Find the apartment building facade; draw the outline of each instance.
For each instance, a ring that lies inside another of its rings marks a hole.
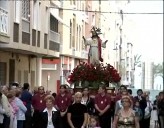
[[[67,83],[67,77],[71,72],[79,63],[83,62],[87,62],[88,56],[88,50],[89,48],[84,45],[83,41],[82,36],[89,37],[91,36],[90,31],[93,26],[101,28],[103,33],[100,37],[104,40],[108,39],[107,48],[102,50],[102,55],[104,59],[104,63],[110,63],[116,67],[120,72],[120,66],[121,60],[120,47],[122,39],[121,38],[121,31],[122,21],[120,20],[122,15],[99,13],[102,11],[119,11],[117,7],[113,6],[112,2],[98,1],[89,1],[91,0],[79,1],[74,0],[66,1],[57,0],[55,1],[41,1],[35,0],[33,1],[0,1],[0,15],[2,20],[0,24],[0,84],[9,84],[16,81],[22,84],[25,82],[29,82],[33,88],[35,86],[39,86],[43,85],[46,90],[56,91],[60,84]],[[112,49],[117,48],[117,51]]]
[[[59,22],[52,21],[55,22],[51,24],[52,18],[50,10],[51,1],[0,1],[0,15],[1,19],[0,26],[0,66],[1,70],[0,75],[0,79],[1,85],[7,85],[13,82],[18,82],[22,84],[26,82],[30,83],[32,88],[35,86],[39,86],[43,85],[42,79],[44,72],[42,72],[42,67],[44,70],[48,70],[46,64],[42,65],[42,58],[54,58],[59,58],[60,42],[59,34],[56,30],[54,24]],[[52,67],[55,65],[51,65]],[[58,70],[55,71],[58,72]]]
[[[129,5],[130,4],[129,1],[115,1],[114,5],[116,7],[115,12],[117,12],[117,15],[115,15],[115,35],[114,45],[114,49],[112,50],[116,51],[114,53],[115,59],[112,60],[115,60],[114,65],[116,69],[118,69],[122,79],[121,78],[121,83],[130,87],[134,86],[134,54],[133,52],[134,46],[133,44],[135,39],[133,34],[132,33],[135,25],[133,23],[127,16],[128,15],[124,15],[124,12]]]
[[[69,23],[70,28],[67,28],[63,26],[61,30],[62,32],[62,42],[63,42],[60,53],[61,65],[61,75],[62,79],[61,83],[67,83],[67,77],[71,72],[79,63],[83,62],[87,62],[88,57],[88,53],[89,47],[84,45],[84,43],[82,37],[88,38],[92,36],[91,35],[90,31],[92,28],[92,27],[96,25],[96,13],[92,12],[92,11],[97,9],[98,6],[97,6],[93,8],[93,1],[85,0],[87,1],[63,1],[63,7],[62,14],[63,20]]]

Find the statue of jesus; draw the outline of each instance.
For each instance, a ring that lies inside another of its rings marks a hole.
[[[104,42],[103,43],[99,36],[101,34],[102,34],[100,29],[98,29],[94,27],[91,29],[92,35],[92,37],[87,39],[83,36],[84,42],[85,45],[89,45],[90,46],[88,56],[88,62],[92,64],[99,64],[101,60],[101,62],[103,62],[103,58],[101,56],[101,47],[106,48],[106,43],[109,41],[107,40]]]

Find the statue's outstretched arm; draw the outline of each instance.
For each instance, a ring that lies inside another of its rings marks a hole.
[[[104,43],[103,41],[101,46],[104,48],[106,48],[106,44],[108,41],[107,39]]]
[[[88,38],[86,39],[83,35],[84,44],[86,45],[90,45],[92,41],[92,38]]]

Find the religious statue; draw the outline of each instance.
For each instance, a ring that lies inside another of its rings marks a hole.
[[[101,29],[93,27],[91,30],[92,36],[93,37],[86,39],[83,35],[84,43],[85,45],[89,45],[90,46],[88,56],[88,62],[92,64],[99,64],[101,60],[101,62],[103,62],[103,58],[101,56],[101,47],[106,48],[106,43],[109,41],[107,40],[104,42],[103,43],[99,36],[101,33],[102,35],[101,30]]]

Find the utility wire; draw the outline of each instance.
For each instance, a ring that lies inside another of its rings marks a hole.
[[[119,14],[147,14],[145,15],[154,14],[152,15],[162,14],[163,16],[164,13],[156,12],[117,12],[103,11],[95,11],[83,10],[75,9],[63,8],[51,7],[49,8],[54,8],[62,10],[67,10],[65,11],[69,10],[67,11],[73,11],[84,12],[88,12],[101,13],[107,13],[114,14],[112,13]]]

